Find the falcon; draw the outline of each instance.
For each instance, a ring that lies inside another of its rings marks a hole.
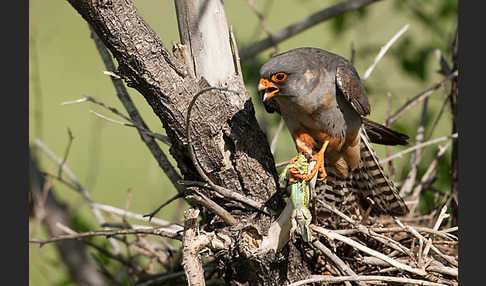
[[[288,128],[299,153],[307,154],[311,161],[317,161],[310,175],[291,174],[297,178],[309,180],[319,171],[319,180],[325,180],[325,189],[329,189],[334,196],[341,194],[346,190],[357,195],[361,205],[368,205],[372,202],[374,214],[405,215],[409,210],[399,195],[395,184],[387,177],[369,141],[389,145],[404,145],[408,143],[408,136],[365,118],[370,112],[370,105],[359,76],[352,64],[343,57],[321,49],[308,47],[294,49],[274,56],[261,67],[258,88],[267,111],[280,113]]]

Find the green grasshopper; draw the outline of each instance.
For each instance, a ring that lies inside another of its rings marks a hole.
[[[294,182],[290,181],[290,199],[293,209],[291,217],[291,227],[290,232],[292,236],[296,229],[306,243],[311,240],[311,232],[309,226],[311,222],[312,218],[311,212],[308,208],[310,195],[309,190],[308,181],[299,179]],[[309,164],[303,154],[299,153],[293,163],[287,165],[281,174],[279,180],[281,184],[286,181],[286,180],[289,175],[291,167],[293,172],[296,170],[302,174],[307,174],[309,168]]]

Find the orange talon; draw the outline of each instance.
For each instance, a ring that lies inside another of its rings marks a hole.
[[[310,174],[304,176],[306,180],[308,180],[312,179],[315,175],[318,170],[320,173],[318,180],[322,181],[323,180],[327,177],[327,172],[325,171],[324,164],[324,154],[329,142],[327,139],[323,144],[321,148],[318,153],[317,153],[312,157],[311,162],[316,160],[316,163],[312,170]]]

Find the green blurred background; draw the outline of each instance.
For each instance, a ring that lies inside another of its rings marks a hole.
[[[139,137],[135,129],[111,123],[93,115],[90,110],[118,119],[107,111],[89,103],[61,105],[63,101],[71,101],[89,95],[123,111],[109,78],[103,74],[104,67],[91,38],[87,24],[67,1],[30,0],[30,53],[29,140],[39,139],[61,158],[69,142],[68,127],[75,136],[66,162],[95,201],[143,214],[150,212],[176,192]],[[457,23],[457,0],[436,0],[422,1],[384,0],[315,26],[279,44],[280,51],[303,46],[319,47],[350,58],[352,45],[355,50],[355,65],[358,72],[362,75],[385,43],[406,24],[410,24],[410,28],[387,53],[365,83],[372,105],[371,119],[383,123],[386,117],[387,91],[392,94],[392,111],[444,76],[437,73],[440,67],[434,53],[437,48],[450,60],[450,47]],[[255,1],[260,11],[264,13],[270,29],[275,32],[313,13],[339,2],[318,0],[269,0]],[[73,285],[53,246],[29,245],[29,279],[31,285]],[[168,48],[179,39],[173,1],[139,1],[134,2],[140,13]],[[245,0],[234,0],[225,2],[229,22],[232,26],[240,49],[266,36],[257,17]],[[256,94],[257,73],[261,64],[268,60],[272,48],[243,63],[244,76],[255,106],[259,123],[270,141],[279,121],[279,115],[265,113]],[[96,220],[79,194],[59,183],[55,183],[56,195],[69,206],[77,230],[98,229]],[[162,126],[141,95],[130,88],[129,93],[152,131],[164,134]],[[407,133],[414,143],[421,110],[421,104],[392,125],[394,129]],[[275,162],[287,160],[295,153],[294,145],[285,127],[275,151]],[[433,187],[444,192],[450,190],[450,150],[440,161],[439,176]],[[427,118],[427,128],[431,125],[450,90],[445,86],[430,97]],[[449,135],[451,129],[450,112],[448,107],[439,126],[431,138]],[[182,213],[175,213],[178,203],[173,203],[161,211],[157,216],[169,220],[180,218]],[[42,170],[56,174],[58,169],[43,153],[36,153]],[[396,160],[397,182],[407,175],[409,156]],[[431,161],[438,147],[434,146],[429,148],[419,170],[420,177]],[[421,210],[425,212],[434,207],[432,190],[424,193]],[[45,231],[30,223],[29,228],[36,239],[45,237]],[[376,146],[380,158],[385,158],[385,148]],[[392,152],[398,152],[406,147],[394,147]],[[166,146],[161,146],[165,153],[169,153]]]

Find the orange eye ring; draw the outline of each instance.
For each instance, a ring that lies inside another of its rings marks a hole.
[[[283,72],[279,72],[277,73],[272,75],[271,79],[273,80],[271,81],[278,82],[282,82],[286,80],[287,76],[287,74]]]

